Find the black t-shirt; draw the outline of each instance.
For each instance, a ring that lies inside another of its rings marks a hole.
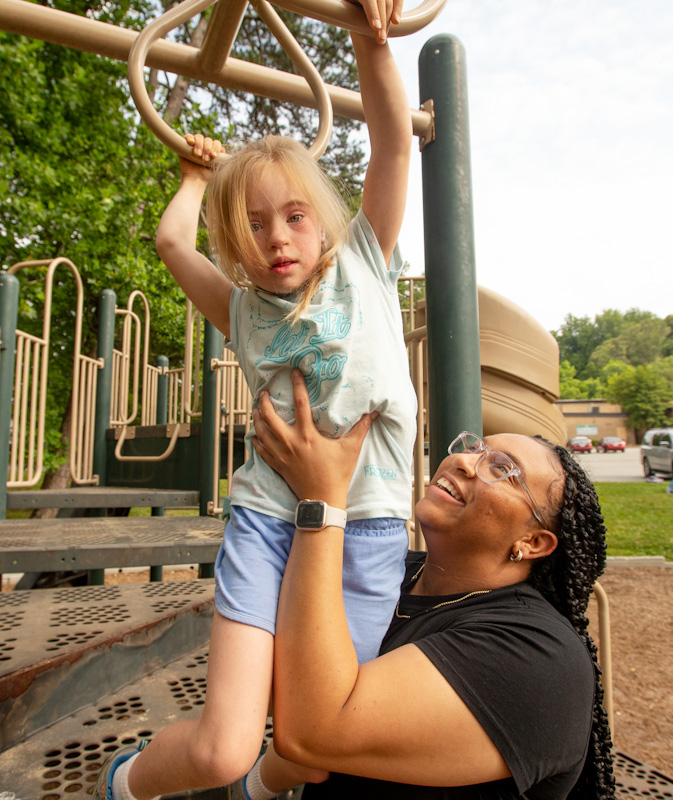
[[[458,599],[454,597],[424,597],[402,593],[400,604],[380,649],[383,654],[412,641],[429,658],[469,708],[499,750],[513,776],[509,779],[465,787],[423,787],[333,773],[326,783],[304,787],[304,800],[341,800],[345,798],[437,800],[508,800],[519,797],[529,800],[562,800],[576,783],[585,759],[590,735],[594,692],[594,669],[590,654],[568,621],[528,584],[521,583],[433,608],[438,603]],[[417,572],[426,554],[409,554],[407,578]]]

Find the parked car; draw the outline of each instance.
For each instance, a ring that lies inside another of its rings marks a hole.
[[[656,472],[660,472],[673,475],[673,428],[659,428],[649,430],[645,433],[641,445],[641,460],[645,477],[649,476]]]
[[[593,442],[589,437],[583,436],[578,436],[571,439],[567,448],[574,452],[590,452],[593,448]]]
[[[619,437],[603,437],[600,442],[597,448],[597,452],[624,452],[627,443]]]

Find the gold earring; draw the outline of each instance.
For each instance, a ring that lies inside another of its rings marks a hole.
[[[517,563],[521,561],[523,557],[523,553],[522,553],[521,549],[517,549],[516,555],[512,552],[509,557],[511,561]]]

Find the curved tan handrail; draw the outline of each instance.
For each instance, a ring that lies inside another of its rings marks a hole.
[[[27,394],[23,393],[21,403],[15,404],[14,424],[22,459],[24,447],[28,447],[28,468],[33,470],[26,481],[9,480],[7,485],[13,487],[23,487],[35,485],[42,476],[43,468],[47,379],[48,375],[54,272],[62,265],[68,268],[76,283],[75,336],[73,358],[73,380],[71,402],[71,443],[69,464],[72,481],[78,484],[97,484],[98,477],[91,474],[91,454],[82,454],[82,448],[93,448],[90,420],[86,419],[87,409],[82,408],[80,379],[82,366],[87,364],[96,369],[103,367],[102,360],[88,358],[81,353],[84,286],[75,264],[64,256],[51,259],[35,260],[16,263],[7,270],[12,275],[26,268],[46,266],[42,338],[28,337],[34,347],[38,347],[42,354],[39,359],[39,379],[35,376],[30,405],[30,429],[36,431],[35,438],[31,432],[27,443],[24,428],[18,420],[27,418]],[[17,378],[21,375],[27,385],[29,363],[29,353],[25,359],[20,351],[16,372]],[[93,382],[86,391],[88,395],[95,394],[95,374]],[[80,468],[84,462],[86,475],[82,475]],[[10,474],[14,474],[13,465]]]
[[[425,546],[420,527],[417,523],[415,511],[416,504],[424,497],[426,489],[425,479],[424,446],[424,409],[423,348],[427,338],[427,327],[423,326],[407,332],[404,337],[409,353],[410,371],[417,398],[416,433],[416,442],[413,453],[413,463],[414,473],[411,530],[414,536],[413,545],[415,550],[424,550]]]
[[[174,427],[169,444],[165,451],[161,454],[153,456],[125,456],[121,454],[121,450],[126,439],[128,429],[127,425],[122,426],[120,435],[115,448],[115,458],[121,462],[158,462],[166,459],[172,454],[181,431],[181,424],[177,423]]]
[[[274,5],[357,33],[368,35],[375,35],[368,24],[362,11],[358,6],[345,0],[274,0]],[[445,5],[446,0],[425,0],[421,5],[414,9],[403,12],[400,23],[389,26],[388,37],[399,37],[415,33],[432,22]]]
[[[115,315],[123,318],[123,340],[121,353],[119,383],[117,387],[117,417],[111,420],[112,425],[120,425],[127,426],[134,421],[138,413],[140,350],[140,338],[141,324],[138,315],[134,312],[128,309],[115,309]],[[129,374],[131,362],[133,366],[133,381],[131,389],[132,408],[128,414]],[[135,337],[132,336],[132,326],[132,322],[136,332]],[[133,354],[131,354],[131,343],[133,339]]]
[[[193,161],[200,163],[182,137],[165,122],[156,111],[147,93],[144,74],[144,68],[147,56],[152,44],[171,30],[212,5],[215,0],[185,0],[148,25],[139,35],[130,51],[128,61],[128,75],[130,90],[140,115],[153,133],[165,144],[178,154]],[[313,158],[319,158],[327,147],[331,133],[333,114],[330,97],[320,75],[308,57],[301,49],[277,13],[266,0],[255,0],[254,6],[259,15],[284,49],[299,72],[307,81],[314,94],[319,114],[319,126],[316,138],[309,150]],[[199,51],[195,51],[195,59],[199,58]]]
[[[607,714],[610,727],[614,737],[614,714],[611,635],[609,604],[607,593],[598,581],[594,584],[593,592],[597,602],[598,610],[599,636],[599,662],[602,673],[601,681],[604,692],[604,699],[603,704]]]

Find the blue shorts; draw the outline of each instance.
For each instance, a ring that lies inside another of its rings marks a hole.
[[[216,609],[223,616],[235,621],[261,628],[274,634],[279,592],[295,529],[294,524],[239,506],[232,506],[230,519],[226,527],[224,540],[217,557],[215,568],[216,591],[215,598]],[[376,657],[399,598],[409,540],[404,521],[392,517],[348,521],[345,532],[343,579],[344,602],[350,632],[360,664]]]

